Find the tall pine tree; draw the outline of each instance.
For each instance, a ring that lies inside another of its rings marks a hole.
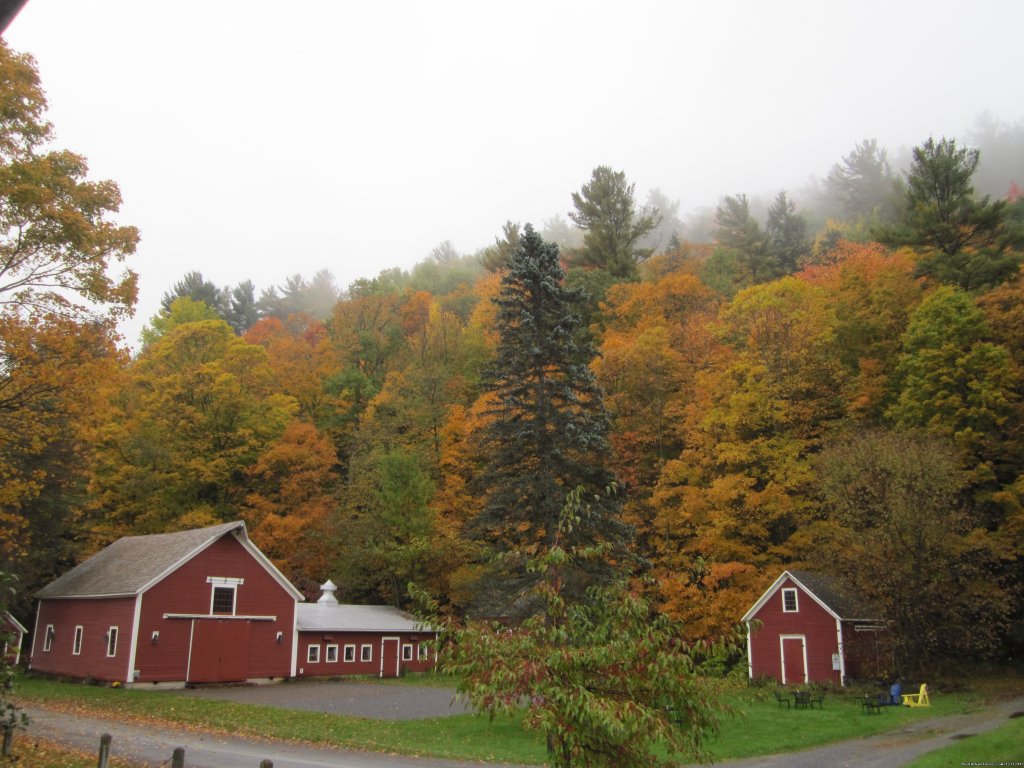
[[[557,245],[545,243],[529,224],[525,226],[501,283],[496,324],[499,336],[495,360],[488,373],[487,387],[493,402],[491,417],[481,436],[484,466],[475,483],[485,503],[470,526],[472,534],[500,555],[480,578],[477,608],[484,612],[527,613],[531,608],[516,602],[532,583],[524,564],[526,558],[553,546],[566,495],[580,485],[593,502],[563,545],[609,544],[611,557],[621,556],[630,531],[619,519],[619,502],[606,492],[613,479],[605,464],[609,424],[598,386],[588,364],[595,354],[591,345],[579,342],[580,321],[572,306],[581,297],[564,286]],[[607,568],[588,566],[566,575],[574,592],[581,596],[586,587],[601,581]]]

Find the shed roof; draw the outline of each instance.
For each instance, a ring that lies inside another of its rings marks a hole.
[[[210,527],[170,533],[123,537],[47,585],[35,594],[37,598],[84,598],[130,596],[139,594],[224,536],[233,534],[296,600],[304,599],[298,591],[248,539],[244,521],[236,521]]]
[[[391,606],[309,603],[297,605],[296,622],[298,631],[329,632],[355,631],[364,632],[399,632],[434,631],[407,613]]]
[[[801,588],[837,619],[848,621],[880,621],[880,612],[873,608],[854,590],[845,584],[842,580],[827,574],[802,570],[787,570],[782,573],[743,617],[741,621],[749,621],[789,578]]]

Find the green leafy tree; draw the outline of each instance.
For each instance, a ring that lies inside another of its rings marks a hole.
[[[209,305],[203,301],[195,300],[187,296],[177,296],[157,314],[152,317],[149,324],[143,328],[140,337],[143,347],[149,346],[161,338],[174,328],[184,324],[208,320],[217,320],[222,319],[216,308]]]
[[[491,716],[524,712],[523,727],[544,733],[548,746],[547,764],[559,768],[648,768],[652,766],[676,766],[695,758],[705,758],[704,745],[707,735],[716,731],[720,705],[697,674],[696,650],[680,642],[678,626],[652,611],[648,603],[621,578],[587,589],[586,595],[575,595],[566,574],[605,554],[604,547],[570,547],[565,544],[586,520],[582,488],[570,493],[552,540],[526,560],[526,568],[537,577],[530,594],[542,610],[515,627],[474,621],[461,628],[446,622],[439,666],[457,677],[459,692],[477,711]]]
[[[1012,219],[1009,203],[1003,200],[976,199],[971,181],[980,160],[980,151],[956,145],[956,140],[943,138],[937,142],[930,137],[924,144],[914,149],[911,168],[907,173],[902,219],[898,225],[881,231],[879,238],[888,243],[913,246],[924,251],[919,271],[942,282],[955,284],[967,290],[978,290],[997,285],[1012,275],[1021,264],[1024,230]]]
[[[961,468],[957,449],[944,439],[919,431],[894,432],[872,431],[838,437],[816,461],[816,474],[830,522],[809,530],[810,554],[831,572],[840,574],[891,623],[897,640],[900,674],[934,673],[940,662],[997,653],[1010,625],[1009,618],[1015,606],[1014,591],[1007,582],[996,537],[982,526],[961,497],[968,478]]]
[[[573,265],[603,268],[619,279],[634,279],[637,273],[637,264],[651,255],[653,249],[639,247],[639,241],[657,226],[660,219],[658,212],[636,211],[634,199],[634,185],[627,182],[624,172],[616,172],[606,165],[593,169],[591,180],[582,186],[581,191],[572,194],[574,210],[568,213],[571,220],[585,232],[583,246],[572,254]]]
[[[528,224],[502,281],[497,303],[497,351],[485,384],[493,403],[490,422],[482,429],[480,452],[485,464],[476,479],[476,489],[485,498],[484,507],[473,523],[473,535],[500,552],[528,552],[552,544],[557,536],[562,497],[580,484],[591,492],[602,493],[613,481],[605,465],[609,424],[589,362],[595,356],[592,346],[578,343],[579,320],[571,308],[577,296],[564,287],[557,246],[546,243]],[[605,541],[620,546],[629,538],[614,502],[603,499],[581,525],[573,530],[570,545]],[[492,573],[482,584],[481,601],[498,610],[508,610],[529,578],[521,566],[509,559],[501,573]],[[576,586],[581,591],[589,577],[577,573]]]

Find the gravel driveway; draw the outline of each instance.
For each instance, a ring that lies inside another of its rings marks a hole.
[[[415,686],[366,683],[337,680],[284,682],[264,685],[245,685],[188,689],[168,692],[172,695],[180,695],[335,714],[389,720],[408,720],[441,717],[470,712],[470,708],[462,702],[453,702],[455,693],[454,689]]]

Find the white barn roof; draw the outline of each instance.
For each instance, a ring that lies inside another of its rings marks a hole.
[[[396,632],[435,631],[407,613],[391,606],[368,606],[331,603],[301,603],[296,606],[296,623],[298,631],[327,632]]]

